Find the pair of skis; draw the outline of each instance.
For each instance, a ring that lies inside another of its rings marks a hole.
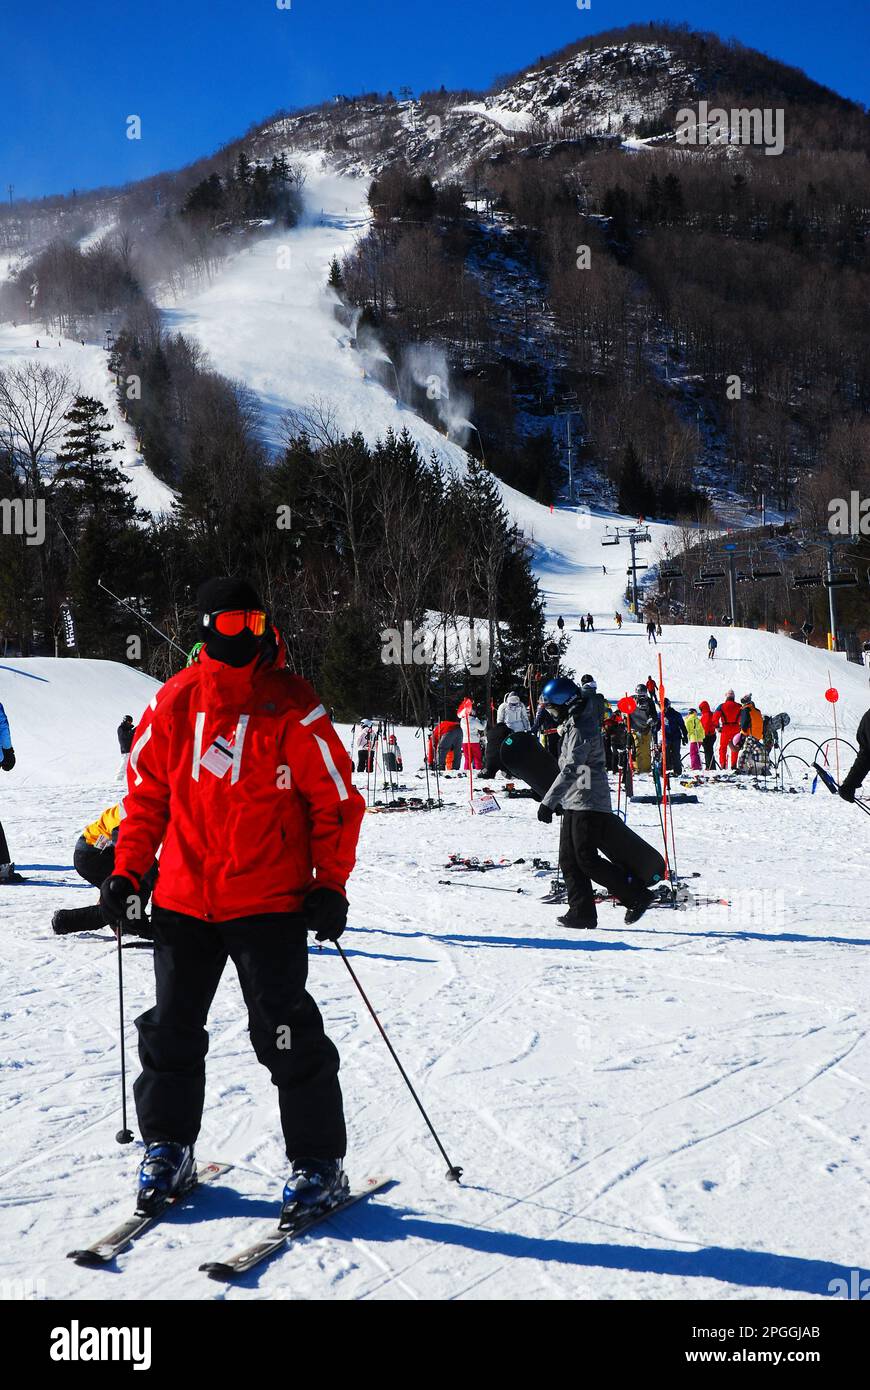
[[[391,1185],[392,1179],[384,1177],[370,1177],[333,1206],[310,1214],[303,1213],[286,1228],[274,1228],[249,1245],[223,1258],[200,1265],[200,1270],[216,1280],[230,1281],[247,1273],[325,1221]],[[195,1195],[199,1187],[213,1181],[229,1171],[234,1165],[214,1162],[200,1165],[197,1171],[197,1181],[186,1193],[170,1200],[162,1210],[154,1215],[135,1215],[89,1246],[69,1252],[68,1257],[81,1266],[98,1267],[111,1262],[172,1209]]]

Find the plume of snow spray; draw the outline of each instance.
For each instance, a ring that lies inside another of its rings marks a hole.
[[[434,344],[413,344],[403,353],[402,374],[407,377],[419,388],[425,390],[428,399],[434,402],[440,420],[450,438],[463,447],[473,426],[467,418],[471,403],[468,395],[451,389],[450,370],[444,351]]]

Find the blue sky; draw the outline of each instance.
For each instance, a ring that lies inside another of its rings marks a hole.
[[[5,0],[0,21],[4,57],[0,149],[0,194],[24,197],[118,183],[184,164],[235,137],[277,109],[315,103],[339,92],[446,86],[479,88],[575,38],[631,21],[665,18],[734,37],[798,67],[846,96],[870,105],[870,0],[728,0],[717,6],[706,1],[591,0],[591,10],[577,10],[576,0],[87,0],[80,6],[65,0]],[[133,113],[142,118],[142,140],[127,140],[125,121]]]

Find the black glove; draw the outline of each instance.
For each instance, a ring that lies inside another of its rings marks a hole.
[[[131,880],[121,875],[113,875],[103,882],[100,892],[100,904],[110,924],[121,925],[140,923],[143,918],[143,905],[140,891]]]
[[[855,790],[845,782],[838,788],[838,795],[844,800],[850,803],[854,803],[855,799]]]
[[[16,763],[16,757],[13,749],[11,746],[3,750],[2,770],[11,771],[14,767]]]
[[[545,824],[550,824],[553,819],[553,811],[547,806],[542,803],[538,806],[537,820]]]
[[[348,911],[348,903],[343,894],[331,888],[321,887],[313,890],[305,897],[303,909],[308,929],[315,932],[317,941],[338,941],[346,927]]]

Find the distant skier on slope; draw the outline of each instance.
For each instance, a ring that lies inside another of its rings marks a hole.
[[[856,792],[870,772],[870,709],[861,718],[857,732],[858,753],[852,767],[840,786],[839,795],[848,802],[855,802]]]
[[[538,820],[550,824],[555,813],[561,813],[559,860],[568,893],[569,912],[558,920],[562,926],[575,929],[594,929],[598,923],[592,880],[602,885],[626,907],[625,922],[631,924],[639,919],[655,899],[651,893],[619,863],[625,845],[622,821],[613,815],[602,736],[603,700],[591,675],[583,675],[579,687],[567,677],[558,677],[546,683],[542,694],[551,713],[560,720],[564,730],[559,757],[559,774],[538,807]]]
[[[716,638],[712,633],[708,640],[708,659],[714,659],[718,643]]]
[[[101,903],[112,921],[121,924],[140,901],[142,880],[163,841],[152,918],[157,1003],[137,1019],[142,1070],[134,1088],[138,1117],[146,1151],[138,1171],[138,1210],[153,1214],[195,1181],[194,1147],[203,1115],[208,1011],[228,959],[233,959],[247,1003],[252,1045],[278,1090],[281,1121],[291,1173],[284,1190],[282,1218],[331,1206],[349,1190],[343,1168],[346,1140],[337,1049],[324,1033],[322,1017],[305,987],[308,968],[307,930],[315,930],[318,941],[337,940],[345,929],[348,907],[344,887],[353,865],[365,803],[351,783],[351,763],[314,691],[304,679],[290,674],[260,598],[244,580],[220,578],[206,582],[196,595],[204,646],[198,661],[166,682],[145,716],[128,770],[128,793],[116,850],[115,872],[102,886]]]

